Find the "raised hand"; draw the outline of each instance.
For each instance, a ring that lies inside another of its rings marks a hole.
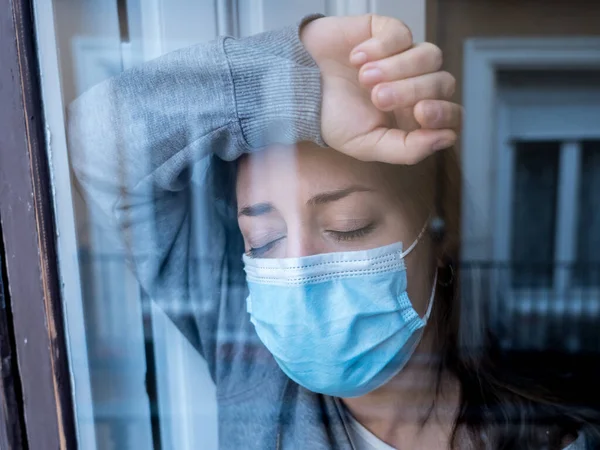
[[[326,17],[315,20],[306,25],[301,32],[301,39],[321,70],[323,91],[322,110],[322,137],[330,147],[361,160],[403,164],[415,164],[436,151],[449,147],[455,143],[461,123],[462,110],[460,106],[449,101],[455,89],[455,78],[442,70],[442,54],[439,48],[430,43],[414,44],[410,29],[397,19],[374,15],[350,17]]]

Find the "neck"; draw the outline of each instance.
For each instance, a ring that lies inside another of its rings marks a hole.
[[[392,446],[399,442],[403,443],[402,448],[418,448],[417,441],[421,441],[425,438],[427,445],[447,435],[445,445],[447,446],[457,412],[460,399],[458,383],[450,374],[443,373],[440,380],[438,369],[439,354],[432,351],[432,342],[427,332],[411,359],[398,375],[383,386],[361,397],[342,399],[354,418],[380,439]],[[406,446],[410,442],[415,444]]]

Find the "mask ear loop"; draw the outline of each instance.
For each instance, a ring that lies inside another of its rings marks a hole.
[[[430,316],[434,302],[436,291],[437,282],[438,274],[438,270],[436,269],[434,277],[432,291],[430,296],[429,303],[427,310],[423,318],[424,322],[427,322]]]
[[[432,219],[432,214],[430,213],[426,226],[430,223],[430,226],[434,240],[438,243],[442,241],[446,230],[446,225],[444,219],[444,203],[443,199],[444,187],[444,177],[441,175],[444,174],[445,166],[444,154],[439,151],[436,155],[436,186],[434,203],[437,216]],[[436,292],[439,268],[436,268],[433,283],[433,285],[428,307],[423,319],[426,324],[431,314]],[[452,266],[450,265],[451,275],[451,280],[448,284],[452,282],[454,278],[454,274]],[[407,252],[413,249],[416,244],[415,241],[407,251]],[[417,239],[420,239],[424,231],[423,229]]]
[[[405,251],[400,254],[401,258],[403,258],[409,254],[416,246],[423,236],[427,230],[431,219],[431,213],[430,213],[425,223],[416,239],[413,242]],[[432,290],[429,301],[427,310],[425,314],[422,319],[425,322],[427,322],[430,316],[432,309],[434,301],[436,290],[438,274],[438,270],[436,269],[434,277],[433,285]]]
[[[431,217],[431,213],[430,213],[424,225],[419,233],[417,237],[409,247],[403,252],[400,255],[401,258],[405,258],[416,246],[419,242],[427,230]]]

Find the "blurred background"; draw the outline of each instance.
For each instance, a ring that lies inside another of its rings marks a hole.
[[[460,259],[463,320],[470,325],[465,339],[471,344],[483,338],[483,328],[491,325],[505,349],[544,350],[587,353],[597,351],[600,343],[597,326],[600,309],[600,25],[600,2],[566,0],[33,0],[44,101],[51,145],[60,257],[80,448],[91,449],[155,448],[170,449],[216,449],[218,444],[215,391],[203,361],[160,310],[144,299],[125,263],[122,242],[103,227],[92,206],[84,204],[70,175],[64,128],[64,108],[82,92],[106,78],[172,50],[210,40],[219,35],[245,36],[295,23],[304,15],[317,12],[333,15],[375,13],[397,17],[409,25],[417,42],[428,40],[442,47],[446,69],[458,79],[456,99],[466,107],[462,140],[455,149],[463,179],[459,182],[460,208],[448,200],[447,215],[450,226],[460,237]]]

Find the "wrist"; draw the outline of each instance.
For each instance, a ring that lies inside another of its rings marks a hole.
[[[320,133],[321,86],[320,71],[315,62],[300,40],[300,24],[238,40],[229,38],[224,40],[224,50],[228,60],[238,119],[247,149],[262,148],[273,143],[292,144],[303,141],[310,141],[324,146]],[[321,16],[309,16],[300,23],[303,25]]]
[[[326,17],[320,14],[313,14],[303,18],[300,23],[299,28],[299,38],[309,55],[316,61],[318,54],[318,39],[316,37],[323,21]]]

